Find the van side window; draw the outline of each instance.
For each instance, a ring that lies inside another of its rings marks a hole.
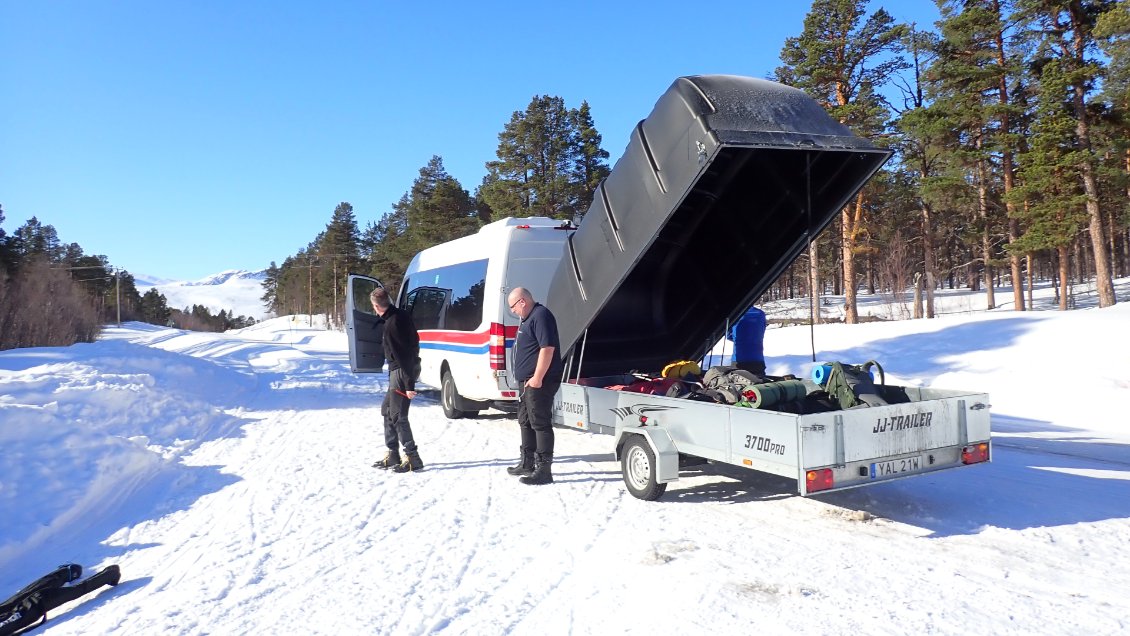
[[[463,331],[476,331],[482,323],[487,268],[488,260],[482,259],[413,273],[406,283],[403,308],[412,314],[417,329],[443,329]]]
[[[435,329],[442,328],[445,311],[452,291],[431,287],[423,287],[409,292],[406,299],[406,310],[412,315],[412,319],[417,329]]]
[[[454,299],[448,315],[448,329],[464,331],[475,331],[483,321],[483,303],[485,287],[485,280],[480,280],[468,288],[464,295]]]

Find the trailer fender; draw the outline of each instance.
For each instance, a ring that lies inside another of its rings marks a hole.
[[[616,459],[620,460],[623,447],[630,436],[640,436],[645,439],[656,457],[656,481],[661,484],[679,480],[679,453],[669,433],[664,428],[653,426],[643,426],[641,427],[623,428],[617,431],[615,448]]]

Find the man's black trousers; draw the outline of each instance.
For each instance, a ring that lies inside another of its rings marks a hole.
[[[546,382],[539,388],[522,387],[519,399],[518,417],[521,433],[521,450],[524,457],[535,453],[538,460],[551,460],[554,452],[554,435],[551,416],[552,403],[560,385],[559,382],[550,383]]]
[[[415,452],[417,448],[414,441],[408,418],[410,399],[404,394],[408,389],[408,378],[404,370],[399,368],[389,371],[389,385],[386,390],[381,409],[381,413],[384,418],[384,430],[386,446],[393,451],[399,452],[398,445],[402,445],[406,452]]]

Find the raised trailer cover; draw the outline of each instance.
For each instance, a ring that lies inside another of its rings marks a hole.
[[[583,355],[572,371],[579,376],[607,375],[635,370],[655,371],[674,359],[698,359],[798,256],[887,159],[890,153],[852,134],[802,91],[766,80],[738,76],[710,75],[678,78],[634,130],[627,149],[597,191],[580,227],[567,242],[565,257],[553,278],[546,304],[556,315],[563,352],[571,349],[588,329]]]

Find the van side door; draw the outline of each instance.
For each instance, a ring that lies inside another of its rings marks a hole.
[[[384,323],[375,312],[370,301],[370,295],[373,290],[383,286],[379,280],[366,276],[350,274],[348,278],[346,296],[346,331],[351,372],[364,373],[382,372],[385,364],[385,356],[382,342]]]

